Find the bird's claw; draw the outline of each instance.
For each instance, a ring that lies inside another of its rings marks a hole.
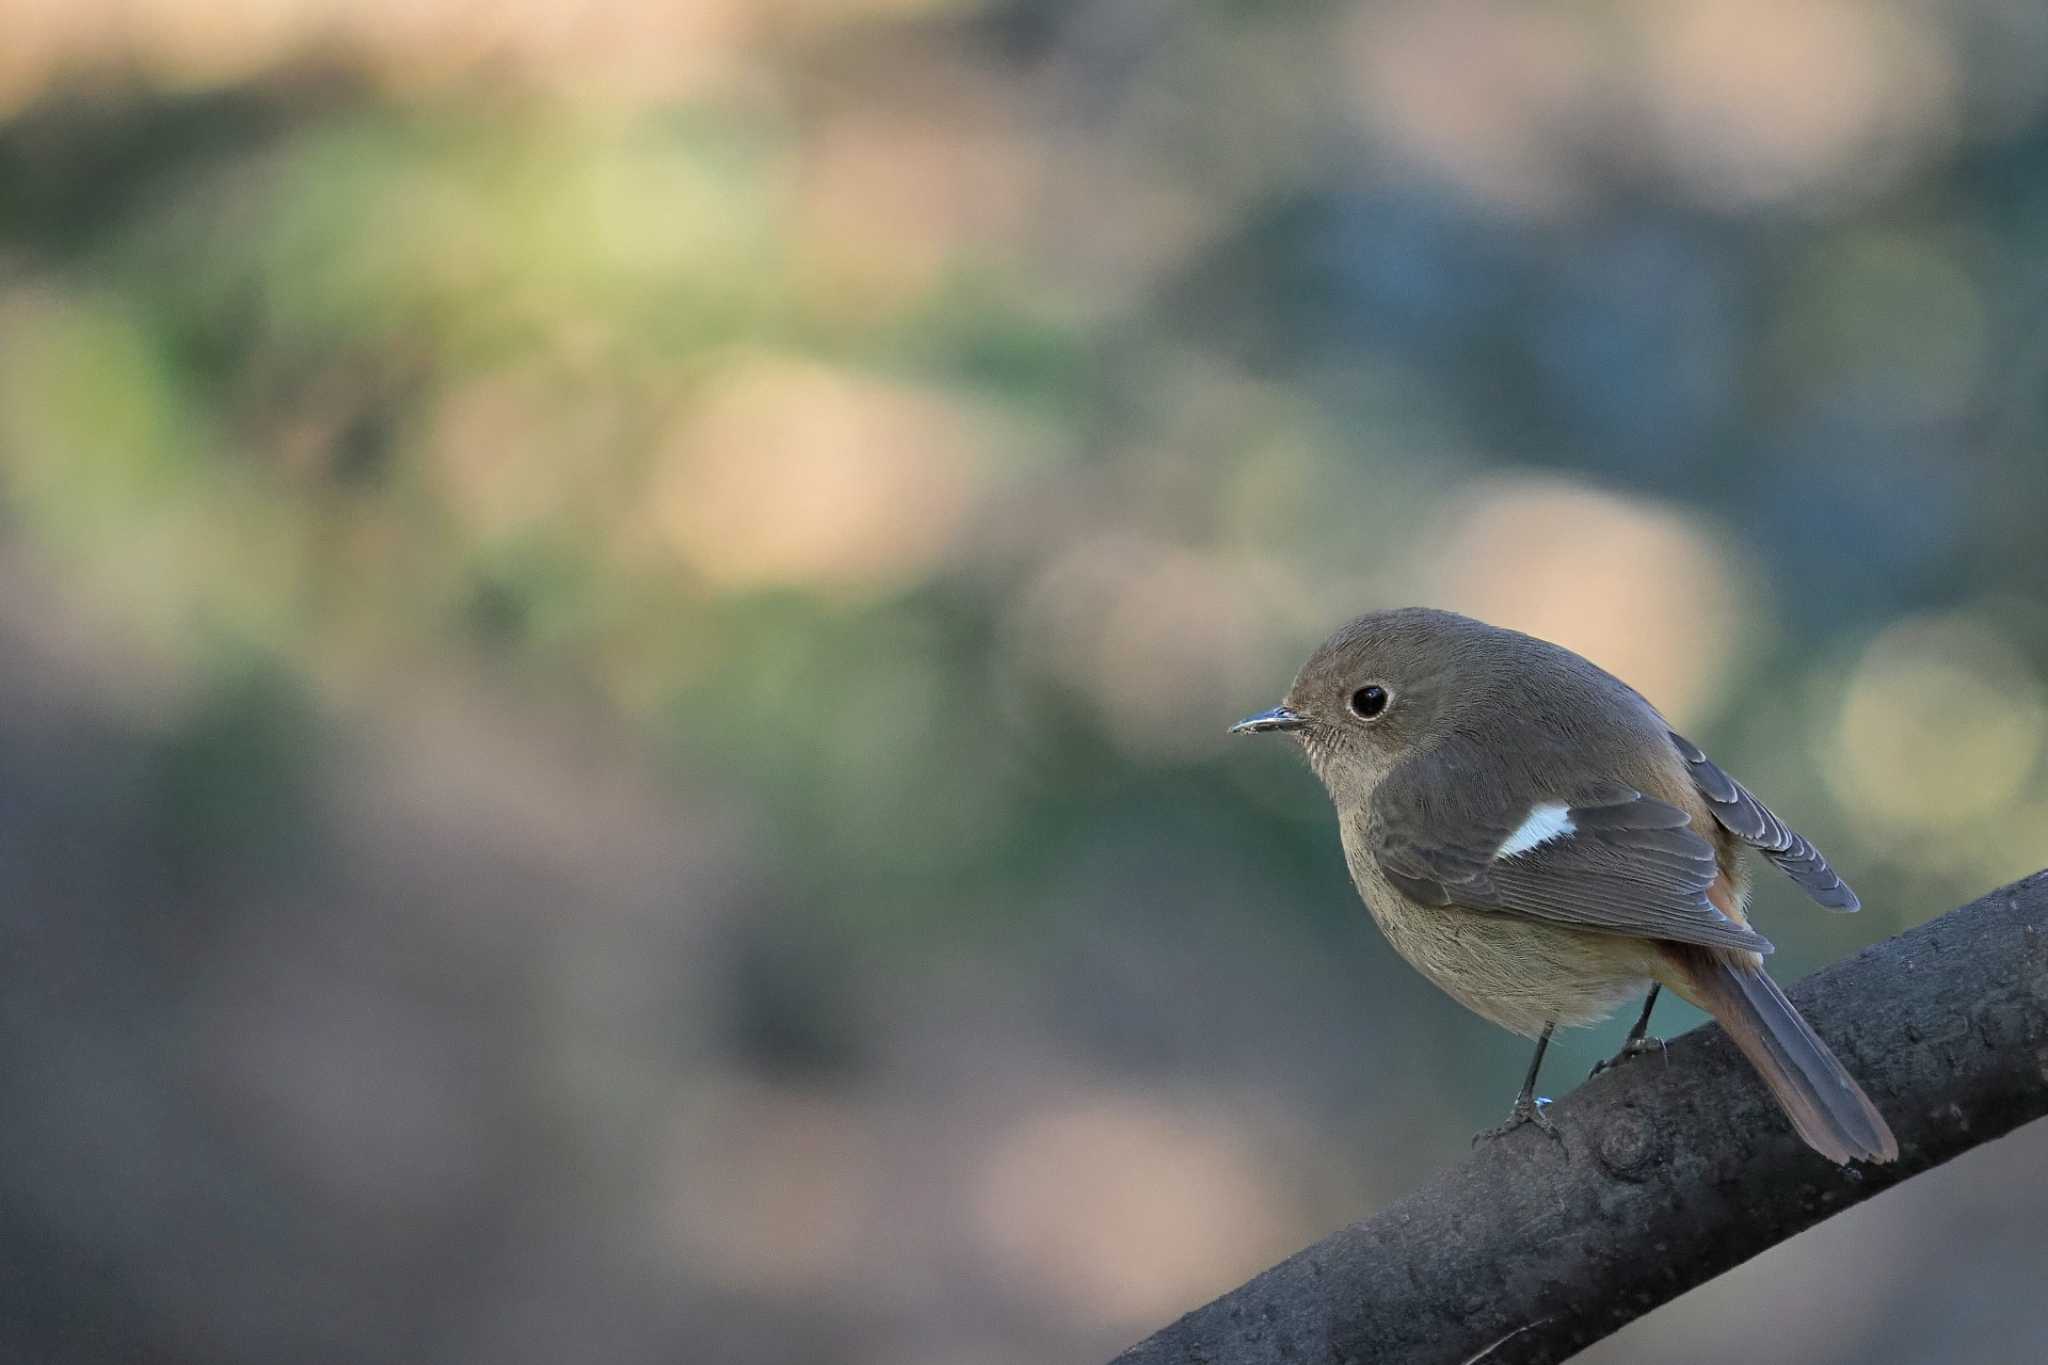
[[[1628,1039],[1614,1057],[1597,1062],[1589,1074],[1589,1079],[1596,1077],[1605,1071],[1619,1067],[1633,1057],[1655,1051],[1661,1054],[1666,1050],[1665,1041],[1661,1038],[1647,1036]]]
[[[1542,1113],[1543,1107],[1551,1103],[1550,1098],[1526,1096],[1518,1097],[1507,1121],[1475,1134],[1472,1141],[1475,1146],[1481,1141],[1499,1138],[1525,1125],[1532,1125],[1554,1140],[1561,1140],[1561,1135],[1555,1124]]]

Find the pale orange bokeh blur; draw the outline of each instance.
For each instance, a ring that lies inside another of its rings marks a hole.
[[[703,578],[726,589],[796,585],[833,595],[866,593],[916,582],[934,569],[968,518],[986,471],[987,427],[971,410],[943,393],[786,358],[743,358],[716,377],[658,453],[647,516],[675,553]]]
[[[1430,555],[1440,604],[1566,645],[1630,682],[1679,726],[1693,726],[1713,717],[1726,703],[1721,689],[1741,666],[1744,622],[1758,614],[1757,587],[1745,573],[1728,534],[1694,512],[1618,496],[1560,479],[1484,479],[1453,503]]]

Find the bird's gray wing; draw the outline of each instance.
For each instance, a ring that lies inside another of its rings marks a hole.
[[[1859,899],[1812,844],[1782,823],[1764,804],[1705,756],[1697,746],[1674,732],[1669,735],[1685,762],[1696,786],[1707,800],[1717,822],[1780,868],[1817,903],[1833,911],[1852,912],[1861,908]]]
[[[1524,915],[1584,930],[1768,953],[1773,946],[1760,935],[1721,912],[1705,895],[1719,871],[1713,846],[1690,827],[1687,813],[1618,782],[1600,782],[1554,797],[1514,798],[1503,773],[1481,754],[1451,750],[1425,754],[1401,765],[1380,784],[1371,803],[1366,842],[1386,878],[1416,902]],[[1511,852],[1511,839],[1527,845]]]

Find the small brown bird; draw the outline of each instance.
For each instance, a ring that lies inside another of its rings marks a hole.
[[[1648,999],[1615,1064],[1640,1051],[1659,988],[1667,987],[1715,1017],[1758,1072],[1803,1139],[1832,1162],[1895,1160],[1898,1144],[1879,1111],[1762,968],[1772,945],[1747,923],[1744,845],[1759,851],[1826,909],[1853,912],[1860,902],[1815,849],[1679,734],[1632,688],[1566,648],[1448,612],[1415,608],[1371,613],[1338,630],[1306,662],[1279,708],[1246,718],[1232,732],[1293,734],[1336,806],[1347,864],[1367,907],[1394,948],[1434,983],[1478,1015],[1538,1041],[1526,1080],[1502,1133],[1529,1121],[1554,1134],[1533,1089],[1553,1028],[1594,1024],[1643,991]]]

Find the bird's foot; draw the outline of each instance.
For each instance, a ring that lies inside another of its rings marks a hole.
[[[1561,1135],[1555,1124],[1542,1113],[1543,1108],[1552,1102],[1547,1098],[1524,1094],[1518,1097],[1508,1118],[1505,1122],[1475,1134],[1472,1141],[1475,1146],[1481,1141],[1499,1138],[1525,1125],[1532,1125],[1554,1140],[1561,1140]]]
[[[1597,1062],[1589,1074],[1589,1079],[1596,1077],[1605,1071],[1619,1067],[1634,1057],[1652,1052],[1664,1053],[1666,1046],[1664,1039],[1646,1036],[1628,1039],[1614,1057]]]

